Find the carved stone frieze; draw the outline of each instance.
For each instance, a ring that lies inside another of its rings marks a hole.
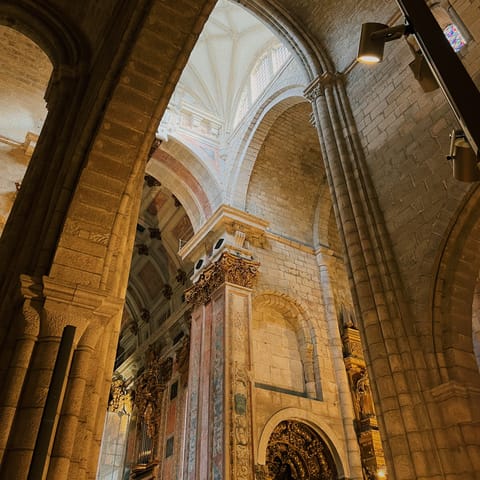
[[[232,420],[232,443],[234,447],[234,467],[235,478],[243,480],[251,479],[251,464],[250,445],[251,433],[250,428],[249,395],[249,375],[246,369],[235,362],[233,368],[233,397]]]
[[[258,262],[237,256],[229,252],[224,252],[218,260],[207,268],[200,276],[195,285],[186,290],[185,295],[186,300],[191,303],[196,304],[208,303],[214,291],[221,285],[226,282],[248,288],[252,288],[254,284],[259,266]]]

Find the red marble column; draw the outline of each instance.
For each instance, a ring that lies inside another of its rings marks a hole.
[[[196,305],[192,316],[187,439],[185,479],[240,480],[253,479],[253,455],[251,401],[251,383],[248,373],[251,369],[251,359],[249,330],[251,314],[251,290],[258,266],[257,262],[226,252],[204,271],[194,286],[187,291],[187,300]]]

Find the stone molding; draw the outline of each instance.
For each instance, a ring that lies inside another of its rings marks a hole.
[[[228,252],[224,252],[217,261],[206,268],[193,286],[186,290],[185,295],[186,301],[195,304],[205,304],[210,301],[212,295],[218,287],[224,283],[229,283],[251,289],[255,283],[259,262],[241,257]]]
[[[78,327],[78,333],[82,335],[88,324],[95,323],[101,325],[107,322],[122,309],[124,301],[92,289],[88,289],[77,286],[68,285],[46,276],[40,278],[27,275],[20,275],[20,290],[26,302],[28,322],[38,317],[39,325],[34,327],[35,321],[29,328],[39,332],[41,336],[49,335],[61,336],[63,329],[66,325],[73,325]]]

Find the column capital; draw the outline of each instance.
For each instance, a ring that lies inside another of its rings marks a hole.
[[[247,288],[252,288],[254,284],[259,266],[259,262],[239,256],[225,250],[217,261],[208,266],[205,270],[199,277],[196,283],[185,292],[185,297],[188,302],[195,304],[204,304],[209,302],[213,293],[218,287],[224,283],[230,283]]]
[[[338,73],[324,72],[309,84],[304,91],[304,95],[309,101],[313,103],[317,98],[324,95],[325,89],[334,85],[338,82],[342,80],[343,77]]]
[[[41,335],[50,335],[61,336],[64,326],[73,325],[77,327],[79,336],[83,333],[89,323],[96,323],[100,327],[121,311],[125,300],[110,295],[106,292],[100,292],[94,289],[60,282],[47,276],[37,277],[26,275],[20,275],[20,291],[24,299],[30,313],[39,315]]]

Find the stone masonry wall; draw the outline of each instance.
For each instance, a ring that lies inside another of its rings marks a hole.
[[[260,150],[250,180],[247,199],[247,211],[270,221],[270,229],[275,232],[280,232],[285,236],[312,245],[312,227],[319,189],[323,176],[323,170],[317,134],[309,122],[310,105],[303,103],[289,109],[276,120]]]
[[[386,46],[384,61],[376,67],[357,65],[347,78],[347,89],[366,155],[366,163],[374,185],[392,243],[409,301],[413,303],[414,310],[421,311],[428,302],[430,283],[424,280],[433,274],[434,263],[448,227],[470,186],[452,179],[451,164],[445,159],[449,149],[449,132],[458,125],[440,90],[424,93],[407,65],[414,59],[405,41],[401,40]],[[478,71],[480,63],[477,40],[480,33],[480,11],[478,6],[465,5],[472,2],[457,2],[459,13],[468,12],[468,24],[471,28],[472,41],[460,55],[472,74]]]

